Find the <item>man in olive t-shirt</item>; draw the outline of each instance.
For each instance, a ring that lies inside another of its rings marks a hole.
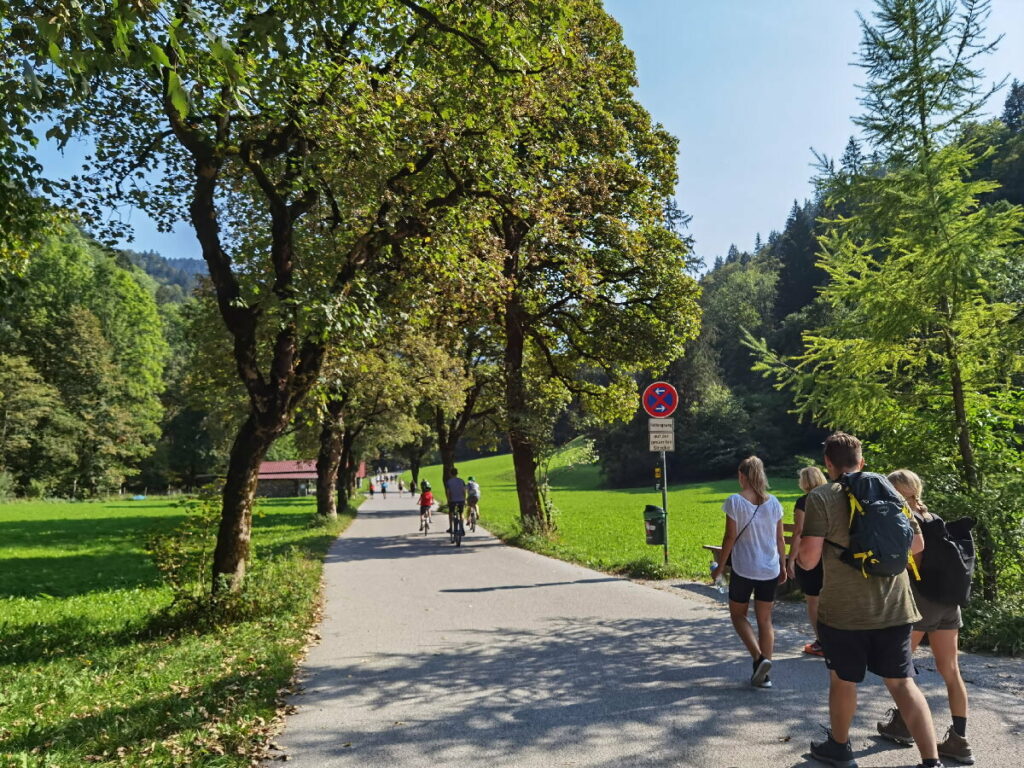
[[[828,740],[811,744],[811,755],[838,768],[856,768],[848,733],[857,705],[857,685],[869,670],[882,677],[919,748],[925,766],[940,766],[929,706],[913,679],[911,625],[920,620],[906,570],[895,576],[867,576],[839,559],[840,549],[825,541],[846,547],[849,543],[850,506],[846,493],[837,481],[815,488],[806,498],[804,523],[798,561],[802,568],[810,569],[823,562],[824,579],[818,609],[819,637],[830,674],[829,706],[831,729]],[[864,463],[859,439],[837,431],[825,441],[825,465],[833,482],[845,473],[862,471]],[[912,552],[923,550],[923,539],[917,521],[912,521],[914,533]]]

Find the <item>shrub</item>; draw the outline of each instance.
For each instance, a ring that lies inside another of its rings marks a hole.
[[[220,518],[221,507],[220,488],[207,485],[197,496],[183,499],[174,505],[185,511],[185,519],[171,530],[149,538],[146,548],[163,579],[171,587],[175,604],[205,599],[208,595],[216,528]]]
[[[14,495],[15,480],[12,474],[5,470],[0,470],[0,501],[8,499]]]
[[[1018,598],[992,603],[976,599],[964,610],[964,626],[961,632],[961,644],[964,649],[1010,655],[1024,655],[1024,600]]]

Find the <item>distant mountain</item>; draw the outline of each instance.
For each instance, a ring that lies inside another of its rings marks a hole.
[[[206,262],[202,259],[188,258],[176,258],[166,259],[165,257],[164,262],[173,268],[181,271],[192,277],[200,276],[204,276],[208,274]]]
[[[159,303],[180,303],[190,297],[196,286],[198,278],[207,274],[206,264],[203,260],[186,258],[174,258],[168,259],[153,251],[138,252],[126,249],[123,253],[131,263],[139,267],[157,282],[158,286],[156,297]]]

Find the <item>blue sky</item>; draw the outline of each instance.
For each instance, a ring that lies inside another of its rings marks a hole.
[[[849,118],[859,112],[857,84],[862,71],[852,65],[861,36],[856,11],[869,14],[874,4],[869,0],[605,0],[607,9],[622,24],[626,42],[635,51],[640,84],[636,94],[645,107],[680,140],[678,201],[693,218],[690,227],[698,254],[709,264],[716,255],[724,255],[731,243],[750,249],[756,234],[781,229],[794,199],[803,200],[811,194],[812,147],[829,155],[839,155],[854,128]],[[991,35],[1005,34],[999,49],[985,64],[988,78],[995,81],[1008,74],[1024,81],[1024,0],[994,0],[988,29]],[[189,225],[181,223],[173,234],[158,233],[143,213],[125,212],[135,227],[137,250],[155,250],[167,257],[201,257]],[[73,147],[63,159],[48,150],[41,158],[51,175],[72,174],[83,151]],[[1005,94],[994,97],[990,111],[999,114]]]
[[[758,232],[764,237],[773,229],[781,229],[794,199],[803,200],[811,195],[812,149],[838,156],[855,129],[850,118],[860,112],[856,84],[862,81],[862,71],[853,65],[861,36],[856,11],[868,16],[875,4],[866,0],[605,0],[606,8],[622,25],[626,42],[636,53],[639,80],[638,97],[654,118],[680,139],[678,202],[693,218],[690,226],[697,254],[710,263],[716,255],[724,255],[731,243],[750,249]],[[994,0],[988,26],[990,36],[1005,35],[999,49],[985,60],[986,77],[996,81],[1008,74],[1024,81],[1024,0]],[[1001,114],[1005,91],[992,98],[991,112]]]

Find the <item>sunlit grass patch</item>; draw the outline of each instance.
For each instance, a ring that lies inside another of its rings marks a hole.
[[[172,595],[145,551],[146,540],[181,523],[183,510],[164,500],[94,504],[49,503],[0,505],[0,694],[0,766],[64,766],[103,764],[126,766],[240,766],[254,763],[278,706],[279,692],[287,685],[315,614],[323,552],[353,514],[325,526],[309,525],[315,509],[313,500],[263,500],[254,524],[254,556],[243,609],[230,621],[193,621],[190,616],[169,611]]]

